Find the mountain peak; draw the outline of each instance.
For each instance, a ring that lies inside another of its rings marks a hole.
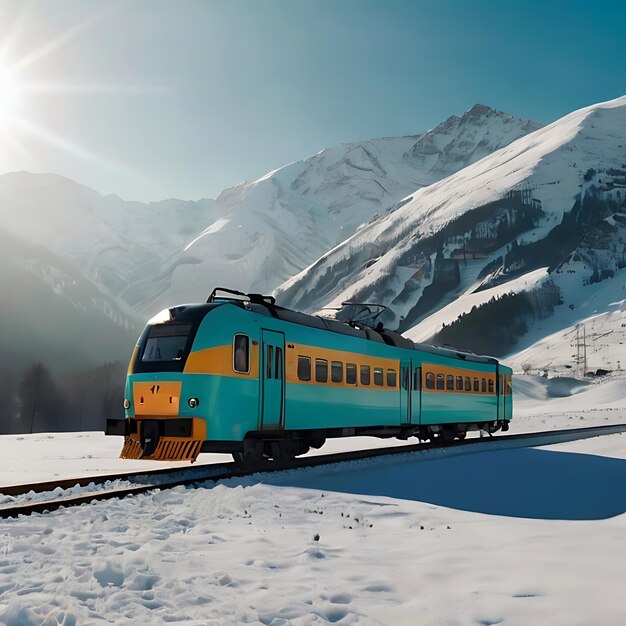
[[[463,115],[464,118],[475,117],[481,117],[489,114],[490,113],[494,112],[494,109],[486,105],[479,103],[477,103]]]

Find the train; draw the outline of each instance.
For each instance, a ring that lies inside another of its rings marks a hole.
[[[362,436],[452,442],[477,429],[490,433],[508,430],[512,414],[512,370],[492,357],[414,342],[359,315],[346,321],[305,314],[279,306],[273,297],[216,287],[205,303],[176,306],[166,309],[149,321],[138,340],[129,363],[124,396],[125,419],[107,419],[105,434],[125,436],[120,458],[194,462],[201,452],[230,453],[238,463],[249,465],[268,460],[287,461],[323,445],[328,438]]]

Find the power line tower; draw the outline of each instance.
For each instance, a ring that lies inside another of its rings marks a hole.
[[[586,332],[585,324],[576,324],[576,355],[577,375],[581,376],[581,365],[583,378],[587,370],[587,355]],[[582,326],[582,332],[580,331]]]

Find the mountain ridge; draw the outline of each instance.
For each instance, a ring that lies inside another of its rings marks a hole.
[[[487,286],[538,268],[537,263],[552,259],[552,264],[566,263],[567,254],[576,253],[575,238],[585,233],[598,239],[604,226],[594,235],[594,230],[612,208],[623,206],[624,198],[620,191],[626,152],[626,96],[576,111],[516,141],[449,177],[415,192],[403,200],[396,210],[379,217],[279,288],[276,293],[281,304],[310,311],[317,311],[323,306],[332,307],[345,300],[382,301],[391,305],[385,321],[390,326],[408,330],[435,309],[485,282],[478,274],[484,270],[487,274]],[[586,251],[588,273],[597,277],[616,270],[602,265],[603,261]],[[620,250],[603,255],[615,259],[614,264],[622,262]],[[621,235],[617,234],[613,246],[621,250]],[[467,251],[474,270],[467,269]],[[559,253],[560,244],[567,249]],[[506,249],[515,243],[515,250]]]

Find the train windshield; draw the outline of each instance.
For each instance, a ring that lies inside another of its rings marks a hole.
[[[146,343],[141,360],[146,363],[181,361],[184,356],[188,338],[192,327],[192,324],[159,324],[151,327],[146,341]]]

